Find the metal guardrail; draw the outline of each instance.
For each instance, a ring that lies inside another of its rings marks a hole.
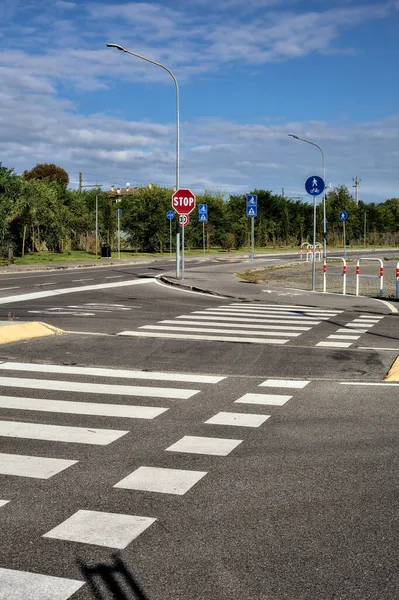
[[[342,294],[346,296],[346,288],[347,270],[347,266],[346,259],[342,257],[332,257],[328,256],[324,261],[323,268],[323,293],[326,293],[327,289],[327,261],[335,260],[342,261],[343,265],[342,272],[339,273],[329,272],[329,276],[338,276],[343,277],[343,289]]]
[[[373,258],[363,257],[358,259],[356,267],[356,296],[360,295],[359,294],[360,280],[361,277],[366,278],[372,278],[379,279],[379,296],[382,297],[383,295],[384,268],[383,260],[378,258]],[[377,275],[361,274],[360,267],[360,261],[378,261],[380,265],[379,270],[379,274]],[[398,282],[397,284],[397,292],[398,290]]]

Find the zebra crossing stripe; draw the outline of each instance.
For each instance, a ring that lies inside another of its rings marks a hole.
[[[189,320],[164,320],[157,322],[160,324],[177,324],[197,326],[203,326],[204,324],[208,327],[225,327],[240,328],[245,327],[246,329],[267,330],[273,330],[300,331],[302,332],[311,330],[311,327],[295,326],[284,326],[271,324],[267,325],[240,323],[222,322],[218,320],[214,322],[206,319],[205,323],[198,320],[196,316]]]
[[[76,392],[114,395],[135,396],[152,397],[172,399],[188,399],[201,391],[199,390],[151,387],[111,385],[55,380],[45,380],[4,377],[0,377],[0,386],[22,388],[50,390]]]
[[[312,326],[320,324],[321,320],[313,321],[298,319],[279,319],[279,320],[254,317],[244,316],[234,316],[229,313],[230,317],[224,314],[214,313],[216,314],[207,313],[204,311],[198,311],[188,315],[181,315],[176,317],[176,319],[183,319],[192,318],[211,321],[222,321],[250,323],[271,324],[311,325]]]
[[[44,457],[1,453],[0,456],[0,474],[5,475],[19,476],[40,479],[48,479],[69,467],[77,463],[79,461]]]
[[[9,503],[11,501],[7,500],[0,500],[0,507],[1,507]]]
[[[251,393],[247,393],[234,402],[237,403],[254,404],[267,405],[282,406],[293,397],[290,395],[267,394]]]
[[[51,373],[92,376],[95,377],[124,378],[139,379],[157,381],[164,381],[188,383],[205,383],[214,384],[218,383],[226,378],[225,376],[204,375],[150,371],[143,371],[120,369],[98,368],[83,367],[62,365],[26,363],[14,362],[5,362],[0,364],[0,369],[18,371]]]
[[[138,329],[154,330],[177,331],[197,332],[202,333],[214,333],[227,334],[225,333],[240,335],[248,335],[248,331],[244,330],[239,330],[237,331],[233,329],[229,330],[229,329],[224,330],[201,327],[172,326],[157,325],[146,325],[141,327]],[[275,336],[296,337],[302,334],[299,333],[291,332],[266,331],[257,331],[255,335],[262,336]],[[179,322],[176,323],[179,325]]]
[[[120,336],[137,337],[160,338],[196,340],[217,341],[228,342],[264,344],[285,344],[289,340],[273,339],[265,339],[249,337],[241,337],[243,338],[234,337],[220,336],[187,334],[171,333],[135,331],[124,331],[117,334]]]
[[[0,568],[0,600],[63,600],[67,600],[84,585],[84,582],[76,580],[33,573],[9,569]]]
[[[0,437],[6,437],[52,441],[99,445],[107,445],[130,432],[127,431],[66,426],[64,426],[13,421],[0,421]]]

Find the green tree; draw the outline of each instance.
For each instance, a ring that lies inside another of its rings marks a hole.
[[[23,177],[27,180],[33,180],[31,179],[39,180],[48,179],[51,181],[56,181],[61,185],[66,188],[69,183],[69,177],[67,172],[63,168],[58,166],[53,163],[39,163],[29,171],[23,171]]]

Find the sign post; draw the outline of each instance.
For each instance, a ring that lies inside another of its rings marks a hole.
[[[312,176],[307,179],[305,183],[305,188],[308,194],[313,196],[313,205],[314,209],[313,222],[313,254],[312,277],[312,291],[315,291],[316,269],[315,253],[316,237],[316,196],[320,195],[324,190],[325,184],[322,178],[317,176]]]
[[[206,204],[199,204],[198,209],[198,214],[199,222],[202,222],[203,234],[203,256],[205,259],[205,225],[208,221],[208,205]]]
[[[169,221],[170,227],[169,225],[170,233],[170,255],[172,255],[172,221],[174,218],[175,213],[172,210],[168,210],[166,213],[166,217]]]
[[[344,251],[344,257],[346,260],[346,222],[348,219],[348,213],[345,211],[340,211],[339,215],[339,219],[342,221],[343,225],[343,233]]]
[[[257,195],[247,195],[246,198],[246,216],[251,218],[251,246],[250,257],[252,263],[254,260],[254,218],[257,217]]]
[[[195,195],[190,191],[192,190],[182,188],[177,190],[172,196],[172,207],[178,215],[184,215],[188,216],[195,208],[196,203],[196,199]],[[181,264],[180,279],[184,280],[184,226],[182,232]],[[179,269],[177,264],[176,274],[177,272],[177,278],[179,278]],[[179,246],[180,239],[177,243],[177,246]],[[176,255],[178,258],[178,251],[176,251]],[[179,235],[177,234],[177,240]]]
[[[120,219],[122,215],[122,209],[118,208],[116,212],[117,212],[117,219],[118,237],[118,259],[120,259],[120,242],[121,238],[120,225]]]

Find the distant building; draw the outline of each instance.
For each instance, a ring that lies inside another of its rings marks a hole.
[[[140,188],[136,187],[131,187],[129,186],[120,188],[115,186],[116,185],[112,185],[110,190],[106,192],[109,198],[113,200],[115,203],[120,202],[123,196],[135,194],[134,193]]]

